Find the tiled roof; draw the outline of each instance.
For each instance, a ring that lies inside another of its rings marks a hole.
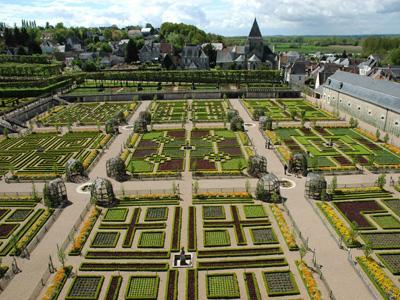
[[[400,114],[400,84],[384,80],[375,80],[367,76],[363,76],[341,71],[338,70],[336,73],[329,77],[327,81],[324,85],[324,87],[340,92],[365,101]]]

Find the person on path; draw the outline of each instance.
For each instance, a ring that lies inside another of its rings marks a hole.
[[[288,174],[287,173],[287,170],[288,168],[286,164],[284,166],[284,175]]]

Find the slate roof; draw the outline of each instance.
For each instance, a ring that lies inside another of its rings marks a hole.
[[[325,87],[351,96],[395,112],[400,114],[400,84],[384,80],[375,80],[367,76],[363,76],[341,71],[338,70],[334,75],[330,76],[324,86]]]
[[[262,38],[262,35],[257,22],[256,18],[255,18],[250,32],[249,35],[250,39],[251,37],[256,38]]]
[[[248,61],[251,62],[260,62],[261,61],[254,53],[249,59]]]
[[[217,54],[216,63],[231,63],[233,62],[233,58],[232,57],[231,52],[226,49],[219,51],[217,51]]]

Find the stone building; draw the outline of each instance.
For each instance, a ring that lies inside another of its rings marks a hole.
[[[323,86],[322,97],[322,103],[332,107],[333,111],[342,111],[372,126],[395,136],[400,136],[400,84],[384,80],[375,80],[369,77],[341,71],[337,71],[334,75],[330,76]]]

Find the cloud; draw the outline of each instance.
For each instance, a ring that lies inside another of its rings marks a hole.
[[[352,34],[399,33],[400,23],[400,0],[301,0],[277,0],[273,1],[257,0],[193,0],[189,2],[182,0],[84,0],[2,0],[2,8],[0,12],[0,20],[12,25],[15,23],[20,24],[21,19],[37,20],[37,24],[44,25],[47,20],[51,23],[62,22],[68,26],[105,26],[115,24],[119,26],[152,24],[157,27],[163,22],[182,22],[196,25],[208,32],[230,35],[247,35],[256,15],[263,35],[284,34]]]

